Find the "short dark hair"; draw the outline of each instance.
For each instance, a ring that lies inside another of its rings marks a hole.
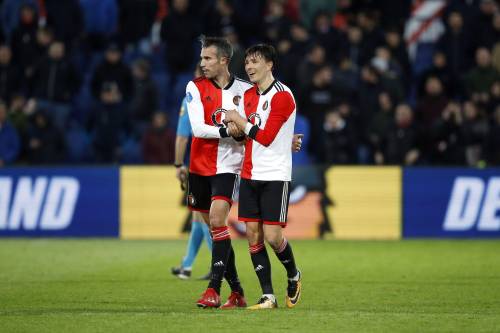
[[[216,47],[218,57],[224,57],[229,59],[230,61],[233,55],[233,49],[230,43],[226,38],[222,37],[209,37],[202,35],[199,39],[201,43],[202,48],[206,48],[212,46]]]
[[[277,53],[275,49],[272,45],[266,44],[257,44],[248,48],[245,53],[245,58],[249,57],[250,56],[258,55],[262,57],[268,62],[272,62],[273,64],[273,70],[277,62]]]

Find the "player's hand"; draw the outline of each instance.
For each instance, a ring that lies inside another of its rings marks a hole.
[[[186,188],[188,175],[186,166],[183,166],[176,168],[176,176],[179,181],[180,181],[181,189],[184,191]]]
[[[240,130],[234,122],[229,122],[227,125],[227,133],[234,138],[240,138],[244,135],[243,131]]]
[[[304,138],[304,134],[295,134],[293,135],[292,146],[292,151],[294,152],[298,152],[301,150],[302,140],[303,136]]]
[[[225,115],[225,117],[224,122],[227,124],[231,122],[234,122],[237,118],[238,120],[239,114],[236,110],[232,109],[233,110],[226,110]]]

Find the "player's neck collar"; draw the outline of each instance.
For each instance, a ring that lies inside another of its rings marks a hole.
[[[221,88],[214,79],[210,79],[210,80],[214,86],[218,89],[222,89],[225,90],[229,89],[233,84],[235,80],[235,76],[232,74],[230,74],[229,80],[227,84],[224,88]]]
[[[273,88],[277,81],[275,78],[272,83],[262,92],[261,93],[259,89],[257,85],[257,94],[260,95],[264,95],[266,94]]]

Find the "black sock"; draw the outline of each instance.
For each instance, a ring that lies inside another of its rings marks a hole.
[[[224,277],[227,281],[230,286],[231,290],[232,291],[237,292],[244,297],[244,293],[239,280],[235,264],[235,255],[233,247],[231,245],[229,255],[226,268],[224,275]]]
[[[208,288],[213,288],[219,295],[222,281],[227,264],[230,248],[231,250],[231,238],[226,239],[218,240],[213,239],[212,260],[212,272],[211,279],[209,283]]]
[[[266,248],[265,248],[264,244],[258,244],[250,247],[250,253],[253,265],[261,286],[263,294],[273,294],[273,289],[271,277],[271,265]]]
[[[288,278],[292,278],[296,276],[297,272],[297,270],[292,249],[290,245],[287,240],[284,237],[282,243],[277,251],[275,251],[276,255],[285,268],[287,272],[287,276]]]

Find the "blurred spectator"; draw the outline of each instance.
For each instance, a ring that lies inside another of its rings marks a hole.
[[[166,52],[166,62],[171,73],[176,74],[189,70],[193,63],[194,50],[193,46],[196,38],[199,34],[199,26],[198,21],[188,12],[189,0],[173,0],[171,10],[169,14],[164,20],[162,24],[161,33],[162,39],[166,42],[168,50],[176,50],[173,52]]]
[[[382,87],[380,76],[373,66],[364,66],[361,72],[361,81],[357,93],[358,106],[360,110],[360,129],[362,133],[366,133],[366,130],[377,108],[379,101],[379,95],[383,90],[383,85]]]
[[[495,110],[493,114],[491,127],[487,139],[486,150],[485,154],[487,162],[491,165],[500,166],[500,151],[499,146],[500,148],[500,105],[498,105]]]
[[[464,117],[463,126],[465,150],[465,154],[467,165],[472,166],[478,166],[480,161],[484,160],[484,150],[488,133],[488,123],[483,114],[480,113],[476,105],[470,101],[466,101],[463,105],[463,109]]]
[[[446,32],[441,36],[437,44],[439,50],[441,50],[445,55],[450,69],[454,77],[460,77],[463,71],[470,67],[472,60],[471,51],[473,47],[470,34],[471,33],[464,28],[464,22],[462,14],[458,11],[453,11],[448,15]]]
[[[305,59],[298,65],[296,77],[300,78],[298,83],[296,83],[298,88],[299,94],[308,86],[311,84],[313,77],[314,73],[319,69],[326,65],[326,56],[324,48],[318,44],[313,44],[310,48],[306,55]]]
[[[0,45],[0,98],[7,103],[10,103],[12,96],[20,91],[22,82],[21,77],[21,73],[19,73],[18,69],[12,62],[12,53],[10,48],[6,45]]]
[[[38,59],[38,50],[36,42],[36,33],[38,25],[38,19],[34,5],[22,5],[19,15],[20,17],[19,24],[12,33],[11,38],[11,44],[13,56],[17,65],[24,70],[24,74],[26,78],[30,78],[32,74],[34,65],[35,65]]]
[[[433,56],[433,61],[432,65],[427,71],[423,72],[417,84],[418,86],[418,96],[421,97],[425,94],[425,82],[431,77],[438,77],[443,84],[443,86],[446,97],[453,98],[457,97],[463,93],[463,88],[461,84],[459,79],[453,76],[453,74],[449,68],[445,54],[440,51],[436,51]]]
[[[167,117],[165,113],[161,112],[158,112],[153,115],[151,126],[144,134],[142,142],[143,158],[146,163],[151,164],[171,164],[174,162],[175,134],[172,130],[167,127]]]
[[[244,47],[240,44],[239,37],[236,32],[232,29],[228,29],[224,31],[223,37],[226,37],[231,44],[233,48],[233,55],[230,62],[229,67],[229,71],[238,77],[243,79],[247,79],[247,75],[244,68],[245,64],[245,51]]]
[[[134,80],[134,93],[130,103],[130,115],[135,126],[139,131],[142,134],[150,120],[154,111],[158,108],[158,91],[151,77],[151,69],[148,61],[144,59],[137,59],[132,66],[132,72]]]
[[[26,98],[20,94],[16,94],[12,96],[10,104],[8,108],[8,118],[11,123],[16,129],[18,133],[22,143],[25,143],[25,138],[28,126],[29,118],[28,110],[25,108],[26,102]]]
[[[333,26],[338,29],[342,31],[346,31],[348,27],[349,22],[352,22],[354,17],[353,2],[352,0],[337,0],[337,7],[334,14],[333,19]]]
[[[408,90],[411,83],[411,67],[408,54],[405,43],[402,42],[402,38],[400,33],[397,28],[392,28],[385,31],[385,46],[390,52],[392,61],[396,64],[396,68],[398,68],[400,72],[400,76],[402,81],[405,85]]]
[[[226,29],[236,29],[235,11],[233,6],[233,2],[228,0],[215,0],[213,10],[206,18],[204,26],[204,33],[210,36],[219,36],[223,34]],[[181,4],[175,4],[175,0],[173,6],[178,8]],[[186,6],[188,2],[187,0],[183,0],[186,4]]]
[[[63,135],[58,128],[53,126],[52,120],[48,114],[43,109],[34,114],[27,132],[27,159],[30,164],[55,164],[62,163],[64,160],[65,148]]]
[[[489,36],[493,37],[495,33],[494,22],[494,18],[495,14],[499,12],[499,6],[496,0],[479,0],[479,11],[478,15],[474,18],[472,27],[475,38],[473,40],[475,43],[475,48],[480,47],[491,47],[488,43]]]
[[[463,126],[463,117],[460,105],[454,102],[450,102],[442,112],[441,117],[437,119],[433,127],[432,139],[430,155],[432,162],[437,165],[465,165],[465,146]]]
[[[343,51],[347,42],[344,34],[332,26],[332,18],[328,11],[319,11],[315,16],[312,29],[312,38],[320,45],[324,48],[326,57],[328,61],[336,65],[338,65],[343,55]]]
[[[92,130],[93,144],[95,150],[97,162],[104,163],[113,163],[118,161],[120,157],[120,153],[119,148],[122,142],[124,142],[129,130],[129,125],[127,121],[126,110],[123,101],[122,95],[117,83],[112,81],[107,81],[101,86],[100,101],[97,107],[93,112],[89,120],[89,128]]]
[[[16,159],[19,154],[21,148],[19,136],[16,130],[8,120],[7,117],[7,107],[4,101],[0,100],[0,168],[13,163]]]
[[[117,32],[118,24],[118,7],[117,0],[80,0],[84,23],[85,41],[90,50],[102,50],[109,39]]]
[[[363,39],[363,52],[360,59],[361,64],[366,64],[374,55],[375,49],[384,42],[384,36],[383,32],[380,28],[378,22],[377,17],[375,13],[371,11],[360,11],[357,16],[357,22],[362,31]]]
[[[370,64],[379,74],[381,84],[391,95],[398,102],[402,100],[405,96],[405,90],[403,86],[402,75],[402,70],[398,63],[392,59],[390,51],[385,47],[381,46],[376,48],[374,57],[371,60]]]
[[[443,111],[448,104],[448,98],[444,95],[443,84],[439,78],[435,76],[430,76],[425,82],[425,91],[423,96],[417,103],[416,112],[416,116],[417,120],[421,122],[423,126],[431,126],[436,120],[440,118]]]
[[[166,0],[118,0],[119,8],[119,24],[118,22],[119,30],[119,34],[122,40],[125,45],[133,45],[137,43],[142,39],[148,37],[157,16],[158,12],[162,8],[157,4]]]
[[[71,99],[79,89],[80,83],[80,77],[74,66],[67,60],[65,53],[65,45],[61,42],[55,41],[49,46],[48,56],[41,60],[41,62],[35,67],[33,77],[33,97],[36,98],[40,108],[44,109],[50,114],[55,126],[64,131],[71,109]]]
[[[12,33],[19,25],[21,8],[26,5],[30,5],[34,8],[37,8],[37,0],[3,0],[0,4],[0,23],[1,25],[0,30],[3,30],[4,36],[7,41],[9,41]]]
[[[297,77],[297,69],[302,60],[307,52],[310,39],[308,31],[301,24],[294,23],[290,29],[290,37],[279,41],[277,48],[278,55],[277,70],[278,76],[293,89],[297,88],[299,79]]]
[[[49,48],[49,47],[54,41],[54,36],[53,32],[50,28],[46,27],[40,27],[37,29],[36,36],[37,50],[38,56],[37,54],[37,59],[42,59],[47,56]]]
[[[401,104],[396,107],[394,120],[393,124],[385,136],[382,145],[382,152],[377,152],[375,155],[375,160],[376,164],[387,164],[391,165],[395,164],[404,165],[414,165],[418,163],[421,154],[419,148],[418,137],[418,133],[414,123],[414,119],[411,107],[406,104]]]
[[[491,52],[486,48],[479,48],[476,52],[476,66],[469,71],[464,78],[468,96],[475,102],[485,104],[489,102],[489,92],[491,87],[495,81],[500,79],[500,75],[492,65],[491,62]]]
[[[351,63],[355,66],[356,69],[361,68],[363,60],[367,58],[365,54],[365,48],[363,42],[363,34],[361,29],[357,26],[349,26],[347,30],[347,39],[346,56],[350,59]]]
[[[335,109],[326,113],[323,128],[325,147],[325,161],[329,164],[354,164],[357,162],[356,157],[356,150],[357,146],[356,133],[355,129],[349,117],[343,117],[338,109]]]
[[[80,81],[79,75],[75,68],[67,58],[64,44],[60,41],[56,41],[51,43],[48,49],[48,53],[34,69],[33,80],[33,96],[40,99],[53,102],[69,103],[74,95],[79,89]]]
[[[493,113],[497,106],[500,105],[500,79],[494,82],[490,89],[489,103],[488,103],[486,107],[486,111],[488,115]]]
[[[322,11],[326,11],[334,13],[336,8],[336,1],[326,0],[300,0],[300,12],[302,23],[308,28],[312,28],[314,19],[318,12]]]
[[[492,49],[496,43],[500,42],[500,12],[498,11],[492,16],[492,20],[490,25],[485,25],[484,29],[479,36],[478,44],[489,49]]]
[[[291,28],[292,22],[285,14],[285,8],[284,1],[280,0],[269,0],[268,3],[268,8],[266,16],[264,18],[264,34],[267,42],[272,44],[277,45],[280,40],[287,38]]]
[[[79,3],[79,0],[66,0],[62,1],[58,0],[44,0],[46,15],[47,13],[47,25],[53,29],[55,38],[64,42],[67,49],[72,49],[75,43],[82,37],[84,29],[83,16],[82,10]]]
[[[382,91],[378,96],[378,110],[373,117],[372,121],[368,124],[368,134],[369,142],[371,147],[374,152],[382,152],[382,145],[385,137],[391,128],[393,124],[394,120],[394,105],[389,93]]]
[[[104,59],[96,68],[92,76],[91,87],[93,96],[100,101],[103,88],[106,84],[108,86],[113,84],[117,86],[120,95],[123,99],[128,100],[132,97],[133,89],[133,80],[131,72],[128,66],[122,61],[122,53],[119,47],[116,43],[110,43],[105,53]]]
[[[333,106],[334,98],[334,94],[332,86],[332,70],[328,64],[316,69],[311,83],[305,89],[301,98],[302,102],[299,112],[309,120],[311,131],[311,138],[308,150],[316,157],[318,161],[324,161],[324,141],[322,140],[322,136],[325,113]]]
[[[500,41],[498,42],[497,42],[493,48],[492,53],[492,64],[497,71],[498,72],[500,72]]]

